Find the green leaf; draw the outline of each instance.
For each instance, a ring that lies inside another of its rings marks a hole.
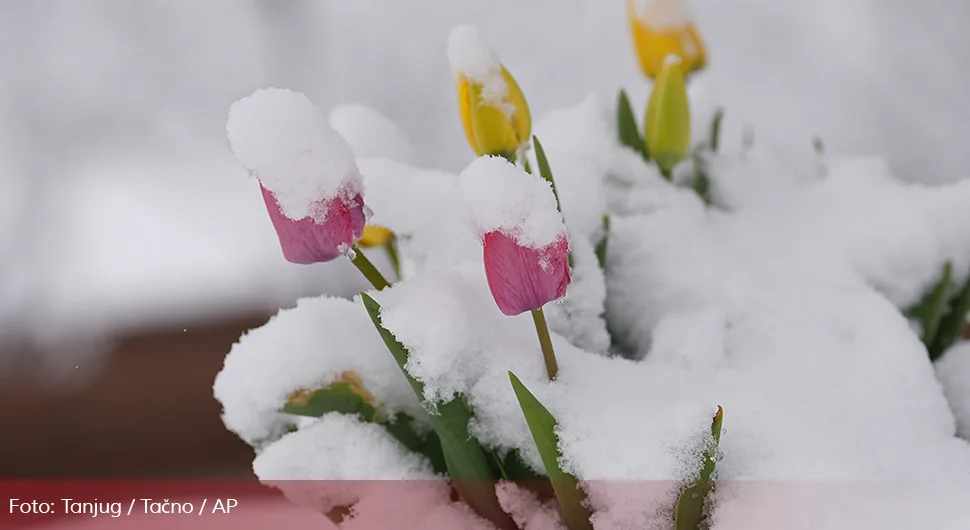
[[[363,421],[379,424],[390,434],[410,450],[423,455],[429,459],[436,472],[445,473],[444,459],[439,441],[435,433],[419,434],[414,427],[414,420],[410,415],[399,412],[389,419],[383,418],[371,403],[372,398],[366,391],[354,373],[344,373],[341,380],[325,388],[310,392],[305,391],[294,393],[280,411],[285,413],[311,417],[320,417],[327,413],[336,412],[345,414],[356,415]]]
[[[533,136],[533,144],[535,149],[537,162],[540,176],[549,183],[551,187],[557,202],[557,208],[561,213],[562,209],[553,175],[547,159],[541,144],[536,136]]]
[[[611,224],[611,218],[610,214],[604,214],[602,217],[602,225],[603,233],[602,237],[595,247],[595,252],[600,268],[605,270],[606,258],[608,246],[608,242]]]
[[[945,311],[947,296],[950,287],[952,272],[952,263],[948,261],[944,266],[941,278],[913,313],[920,320],[922,327],[922,341],[929,351],[934,345],[939,327]]]
[[[473,415],[463,397],[459,395],[447,403],[436,402],[436,414],[431,414],[430,419],[440,441],[445,463],[452,480],[452,485],[466,503],[478,514],[502,530],[515,530],[515,524],[500,506],[494,488],[496,477],[488,453],[468,432],[468,424]],[[412,377],[406,368],[409,352],[382,324],[380,313],[382,307],[371,297],[365,293],[360,293],[364,306],[388,349],[398,364],[418,398],[424,401],[424,384]]]
[[[711,123],[710,138],[709,145],[712,152],[717,152],[719,146],[720,132],[722,122],[724,113],[724,108],[719,108],[715,113]]]
[[[946,315],[941,318],[938,325],[936,334],[928,350],[930,358],[933,362],[937,359],[958,340],[960,339],[966,326],[966,319],[970,309],[970,277],[969,275],[956,297],[952,300]]]
[[[710,445],[702,454],[703,461],[699,480],[687,486],[681,493],[677,501],[675,512],[675,530],[700,530],[704,517],[704,505],[707,497],[714,487],[713,477],[718,456],[718,448],[722,429],[723,413],[723,408],[719,406],[712,423],[712,433],[713,439]]]
[[[282,407],[282,412],[290,414],[313,417],[319,417],[330,412],[338,412],[346,414],[358,415],[364,421],[373,422],[376,415],[376,409],[369,403],[347,382],[339,382],[328,387],[311,392],[302,392],[290,397],[287,403]]]
[[[817,136],[813,138],[813,147],[816,153],[816,154],[820,155],[824,154],[825,150],[825,146],[823,140]]]
[[[622,144],[641,154],[646,162],[650,162],[651,158],[644,139],[640,134],[635,115],[625,90],[621,90],[618,95],[617,110],[617,118],[619,137]]]
[[[425,455],[430,461],[435,472],[443,474],[448,472],[440,441],[436,433],[418,434],[413,425],[415,419],[404,413],[398,413],[388,422],[382,424],[387,431],[411,451]]]
[[[569,530],[592,530],[589,510],[584,506],[585,494],[580,488],[576,478],[562,470],[559,461],[561,454],[558,448],[558,439],[555,433],[557,422],[552,415],[521,382],[513,373],[509,372],[511,383],[555,492],[563,519]]]
[[[562,215],[562,208],[554,178],[543,148],[537,137],[533,135],[533,140],[539,172],[541,177],[546,180],[550,184],[556,200],[558,210]],[[574,259],[571,251],[568,256],[568,264],[570,268],[574,268]]]
[[[707,205],[713,204],[710,197],[710,179],[707,173],[706,162],[698,152],[694,157],[694,178],[691,187],[704,202]]]

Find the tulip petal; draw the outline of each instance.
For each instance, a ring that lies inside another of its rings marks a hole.
[[[285,259],[293,263],[308,264],[330,261],[345,253],[363,232],[365,217],[363,210],[363,201],[359,195],[355,195],[348,199],[340,196],[321,202],[318,207],[327,212],[324,222],[318,222],[309,216],[296,220],[290,219],[283,214],[279,203],[273,193],[261,185],[262,194],[272,223],[277,233]]]
[[[513,239],[501,232],[494,231],[486,234],[483,241],[485,270],[490,290],[497,305],[504,314],[511,316],[538,309],[547,303],[565,295],[570,279],[570,274],[567,261],[569,252],[568,239],[562,238],[542,249],[538,250],[521,246]]]

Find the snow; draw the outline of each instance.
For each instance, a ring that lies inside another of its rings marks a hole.
[[[953,347],[935,362],[936,375],[943,386],[943,390],[948,400],[956,418],[957,434],[965,439],[970,440],[970,343],[965,342]]]
[[[415,529],[446,530],[465,527],[471,530],[490,530],[491,526],[475,516],[465,504],[451,501],[451,485],[433,474],[426,459],[409,452],[380,427],[345,415],[330,413],[298,431],[286,435],[257,456],[254,462],[254,471],[261,481],[278,488],[294,503],[326,513],[335,508],[353,506],[355,517],[339,526],[344,529]]]
[[[481,238],[489,232],[498,231],[513,239],[521,246],[538,250],[547,247],[559,239],[567,236],[566,227],[557,206],[556,198],[549,183],[537,175],[531,175],[500,157],[485,156],[477,159],[461,173],[461,186],[465,204],[468,209],[472,224]]]
[[[353,416],[337,413],[328,413],[298,431],[287,434],[258,454],[253,463],[253,469],[261,481],[322,480],[428,480],[435,477],[430,464],[425,457],[410,452],[379,425],[362,421]],[[367,467],[361,467],[361,462],[367,462]],[[327,459],[318,457],[327,454]]]
[[[294,221],[310,216],[321,223],[327,217],[326,208],[321,209],[322,203],[339,195],[349,198],[361,192],[361,177],[354,161],[354,153],[347,141],[330,126],[322,110],[314,104],[303,94],[283,89],[260,89],[251,95],[235,102],[230,108],[226,128],[231,149],[240,161],[277,199],[285,215]]]
[[[469,82],[481,84],[483,102],[500,109],[510,116],[515,111],[509,100],[509,88],[502,71],[502,65],[494,51],[486,44],[477,26],[461,25],[453,28],[449,34],[447,56],[454,76],[459,79],[464,76]]]
[[[795,527],[857,528],[875,511],[883,528],[909,528],[916,519],[941,529],[967,521],[956,500],[970,492],[970,444],[956,437],[950,378],[945,396],[923,346],[901,309],[913,304],[935,280],[944,261],[952,259],[957,271],[970,267],[969,180],[937,188],[896,181],[883,161],[865,157],[826,156],[823,171],[792,172],[765,148],[728,147],[710,160],[714,206],[707,209],[692,191],[669,184],[618,145],[602,119],[612,113],[603,96],[591,96],[575,107],[559,110],[536,126],[551,132],[543,140],[555,166],[582,170],[563,170],[563,190],[591,179],[604,201],[591,207],[576,200],[574,218],[590,220],[573,235],[580,290],[549,306],[560,378],[549,384],[531,319],[502,315],[491,298],[474,238],[484,231],[526,225],[534,240],[549,241],[564,229],[558,214],[540,222],[523,220],[527,212],[556,213],[549,185],[499,158],[476,158],[454,183],[453,175],[374,158],[360,162],[382,222],[411,234],[424,261],[413,262],[407,279],[375,294],[383,323],[410,352],[407,371],[424,384],[426,405],[462,394],[475,412],[469,433],[498,452],[517,448],[529,466],[543,469],[508,380],[512,370],[558,419],[563,468],[586,481],[598,528],[647,528],[663,525],[680,484],[696,476],[716,406],[725,409],[714,528],[776,527],[797,513]],[[551,521],[527,494],[499,485],[502,502],[520,521],[546,528]],[[613,215],[605,280],[592,255],[592,220],[605,204]],[[604,330],[603,300],[613,339],[631,358],[602,356],[605,334],[594,339],[576,330]],[[357,343],[336,345],[349,358],[380,355],[380,346]],[[295,332],[273,324],[265,328],[267,345]],[[764,509],[798,497],[798,510]],[[579,317],[569,311],[570,296],[584,313]],[[953,366],[953,349],[939,366]],[[306,312],[317,327],[326,319]],[[470,214],[474,231],[463,223]],[[570,132],[553,132],[570,123]]]
[[[642,24],[660,30],[676,30],[686,26],[692,22],[692,14],[688,5],[688,0],[626,0],[632,3],[633,11]]]
[[[277,413],[291,394],[297,391],[323,388],[338,379],[342,372],[350,371],[359,375],[365,388],[373,395],[379,409],[389,415],[403,410],[420,422],[424,419],[424,412],[360,304],[341,298],[320,297],[300,299],[295,308],[282,311],[264,326],[247,332],[232,348],[225,360],[224,367],[215,379],[214,392],[224,409],[223,419],[227,427],[249,443],[259,445],[278,436],[287,428],[296,424],[297,418]]]
[[[416,151],[398,125],[376,110],[362,104],[357,103],[337,106],[330,111],[329,124],[335,130],[350,144],[356,158],[380,157],[407,164],[415,164],[417,160]]]

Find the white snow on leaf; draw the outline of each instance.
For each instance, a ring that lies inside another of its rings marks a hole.
[[[297,220],[310,216],[319,221],[326,219],[326,211],[320,210],[321,203],[339,195],[352,196],[362,191],[361,178],[354,159],[353,151],[345,139],[328,124],[326,115],[303,94],[284,89],[269,88],[259,90],[233,104],[230,108],[226,127],[231,149],[240,161],[262,184],[275,195],[287,217]]]
[[[529,248],[542,249],[568,234],[550,184],[539,176],[529,174],[500,157],[483,156],[473,161],[461,174],[460,181],[465,204],[469,212],[471,223],[481,238],[489,232],[498,231],[516,240],[519,245]]]
[[[398,411],[406,412],[420,422],[425,421],[425,414],[361,304],[339,298],[320,297],[300,299],[295,308],[282,310],[266,324],[243,335],[226,357],[223,368],[216,377],[214,388],[215,397],[223,405],[223,420],[227,427],[249,443],[257,445],[280,434],[285,428],[296,423],[296,417],[278,412],[292,393],[301,390],[316,390],[332,383],[346,370],[359,374],[365,388],[373,395],[378,408],[388,415]]]
[[[261,481],[306,480],[428,480],[436,478],[429,462],[424,456],[411,452],[386,431],[383,426],[363,421],[352,415],[337,413],[328,413],[299,430],[289,433],[263,449],[253,462],[254,471]]]

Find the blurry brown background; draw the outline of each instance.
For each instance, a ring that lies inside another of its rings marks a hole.
[[[251,476],[252,450],[221,424],[219,403],[213,398],[212,384],[227,352],[243,331],[263,324],[268,318],[255,314],[248,318],[228,319],[224,322],[185,329],[146,329],[111,338],[99,362],[104,364],[89,386],[59,388],[46,383],[36,360],[41,357],[25,349],[18,352],[15,363],[0,372],[0,478],[92,478],[125,477]]]

